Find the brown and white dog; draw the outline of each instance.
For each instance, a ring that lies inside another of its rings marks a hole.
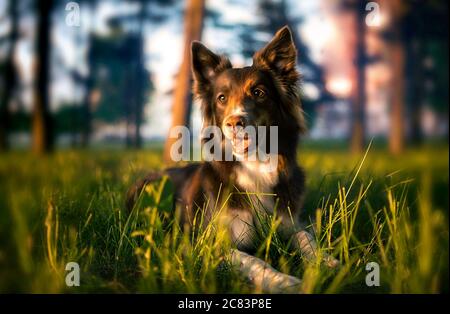
[[[297,165],[297,145],[304,127],[299,88],[299,74],[296,68],[297,53],[288,26],[280,29],[268,44],[254,55],[252,67],[233,68],[229,60],[223,56],[216,55],[199,42],[192,42],[192,62],[195,96],[200,100],[204,125],[219,127],[223,135],[220,139],[224,147],[227,140],[231,143],[234,157],[241,157],[248,154],[248,137],[238,138],[235,131],[238,127],[257,126],[278,126],[278,139],[277,164],[274,171],[264,171],[265,163],[257,160],[239,160],[239,158],[229,161],[216,160],[190,164],[184,167],[169,168],[161,173],[152,173],[135,184],[128,192],[128,207],[132,208],[143,187],[164,174],[170,178],[175,188],[175,205],[180,211],[180,220],[183,225],[191,226],[197,210],[202,210],[207,222],[214,214],[217,202],[226,202],[226,215],[227,219],[223,220],[229,229],[230,236],[240,255],[236,258],[242,262],[248,256],[240,251],[252,251],[255,247],[254,234],[258,224],[254,206],[249,206],[249,195],[256,199],[252,199],[265,211],[272,211],[276,202],[277,214],[281,220],[279,228],[280,234],[308,259],[315,258],[317,246],[312,236],[302,228],[299,219],[304,192],[305,178],[303,170]],[[331,266],[336,266],[339,262],[328,255],[325,262]]]

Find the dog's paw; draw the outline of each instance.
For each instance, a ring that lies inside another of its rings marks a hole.
[[[337,268],[340,266],[340,262],[337,259],[320,249],[317,243],[312,234],[304,230],[302,230],[295,234],[298,247],[300,250],[302,257],[306,260],[310,262],[319,262],[325,265],[330,268]]]
[[[332,256],[326,253],[324,253],[324,255],[322,259],[324,265],[325,265],[330,268],[335,269],[339,268],[341,265],[340,261],[335,258]]]

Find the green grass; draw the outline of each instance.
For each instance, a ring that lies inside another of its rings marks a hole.
[[[0,156],[0,292],[34,292],[38,293],[69,292],[257,292],[232,271],[224,258],[230,247],[225,231],[215,223],[193,233],[184,233],[177,224],[168,207],[172,197],[170,183],[162,181],[149,187],[132,213],[128,216],[123,208],[125,190],[141,173],[162,167],[159,151],[62,151],[40,159],[18,151]],[[278,269],[303,279],[303,291],[310,293],[424,293],[448,292],[448,147],[406,151],[402,156],[394,157],[379,149],[370,149],[366,156],[351,156],[343,150],[302,149],[299,159],[307,174],[307,191],[302,219],[313,224],[323,252],[327,252],[341,259],[342,267],[332,272],[320,264],[303,262],[298,253],[289,251],[287,244],[280,241],[276,229],[279,222],[276,216],[261,217],[263,222],[257,254]],[[65,287],[65,264],[72,261],[78,262],[81,268],[81,287]],[[380,287],[367,287],[365,283],[367,262],[376,262],[380,264],[381,282]],[[217,204],[217,212],[223,209]],[[203,218],[199,214],[197,224]]]

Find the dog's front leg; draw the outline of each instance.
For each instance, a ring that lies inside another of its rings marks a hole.
[[[314,238],[312,234],[311,234],[305,230],[299,230],[301,231],[294,232],[292,241],[294,248],[298,249],[304,258],[310,261],[315,261],[318,257],[319,250],[317,243]],[[335,268],[340,265],[339,261],[332,256],[324,252],[321,252],[321,259],[323,263],[327,266],[331,268]]]
[[[236,249],[232,249],[230,260],[234,268],[245,278],[259,290],[264,293],[301,293],[301,280],[297,278],[278,271],[271,266],[269,264],[258,258]]]
[[[259,291],[267,293],[296,293],[300,292],[300,287],[301,281],[297,278],[280,272],[275,269],[264,261],[256,257],[243,252],[242,250],[251,249],[254,245],[254,231],[252,212],[229,208],[224,216],[222,216],[222,223],[226,224],[229,228],[231,239],[236,248],[231,250],[231,253],[228,259],[235,270],[245,279],[255,286]]]
[[[279,231],[283,237],[291,242],[293,249],[299,251],[304,258],[309,261],[313,262],[320,258],[323,263],[327,266],[331,268],[335,268],[340,265],[339,261],[330,255],[324,252],[319,251],[320,249],[313,235],[307,231],[305,227],[300,224],[294,222],[289,217],[281,216],[281,222]]]

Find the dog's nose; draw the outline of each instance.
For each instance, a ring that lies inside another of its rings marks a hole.
[[[226,127],[230,128],[234,128],[239,127],[244,128],[245,126],[245,118],[242,116],[238,115],[234,115],[226,119],[225,123]]]

